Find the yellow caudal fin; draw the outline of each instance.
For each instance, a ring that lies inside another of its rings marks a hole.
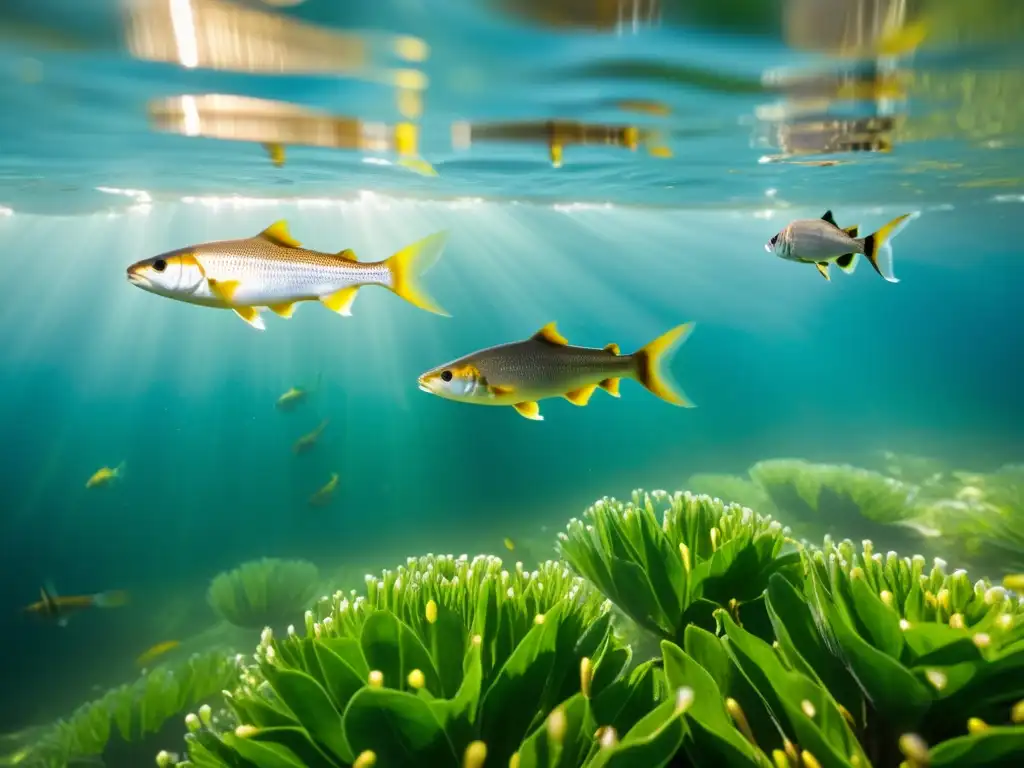
[[[920,216],[920,211],[900,216],[887,223],[877,231],[859,240],[863,244],[864,254],[875,270],[888,282],[895,283],[900,281],[893,275],[893,255],[890,241],[912,220]]]
[[[438,260],[447,241],[447,231],[440,231],[424,238],[400,250],[384,262],[390,273],[391,283],[388,287],[397,295],[416,306],[427,311],[444,316],[451,316],[434,301],[420,284],[420,276],[431,268]]]
[[[676,349],[683,343],[693,330],[695,324],[691,322],[676,327],[654,340],[632,355],[636,365],[635,374],[637,381],[658,397],[670,403],[685,407],[695,407],[673,380],[664,367]]]

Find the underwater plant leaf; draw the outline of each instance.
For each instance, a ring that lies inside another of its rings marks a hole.
[[[722,605],[728,605],[731,599],[742,601],[752,599],[761,593],[765,585],[756,581],[763,568],[756,549],[751,546],[751,538],[748,533],[723,543],[711,556],[707,575],[702,584],[702,590],[705,598]]]
[[[222,763],[233,768],[246,768],[247,763],[239,754],[234,751],[216,734],[210,730],[202,729],[195,733],[195,741],[206,749],[207,754],[211,755]]]
[[[689,591],[687,575],[678,551],[674,549],[662,529],[657,524],[652,509],[650,514],[639,513],[633,517],[638,523],[643,546],[644,562],[644,570],[652,587],[654,595],[668,624],[674,624],[685,606]]]
[[[929,725],[940,732],[959,731],[963,726],[963,717],[968,716],[977,717],[988,722],[1005,720],[1006,712],[1017,702],[1024,698],[1024,649],[993,661],[962,664],[940,669],[946,677],[946,684],[937,695],[941,697],[928,718]]]
[[[926,601],[923,591],[919,583],[915,582],[912,586],[903,603],[903,608],[904,618],[913,624],[926,620],[927,616]]]
[[[595,721],[598,725],[614,727],[618,733],[625,733],[637,723],[658,701],[657,671],[654,659],[639,665],[626,677],[620,677],[605,688],[601,693],[593,695],[590,701],[591,710]]]
[[[850,587],[853,603],[853,607],[868,633],[868,639],[874,647],[895,660],[899,660],[902,654],[904,642],[903,633],[899,625],[899,616],[893,609],[886,605],[864,580],[859,578],[851,578]]]
[[[495,661],[495,641],[500,631],[500,621],[498,599],[495,579],[488,577],[482,585],[479,594],[477,607],[471,632],[475,635],[480,636],[484,642],[481,649],[481,661],[482,669],[487,676],[498,665],[503,662]],[[454,689],[450,692],[446,691],[447,695],[454,695]]]
[[[300,764],[308,768],[332,768],[339,763],[330,757],[314,743],[310,735],[304,727],[277,727],[259,729],[256,733],[249,737],[249,741],[281,745],[300,759]],[[346,764],[351,762],[352,758],[342,761]]]
[[[435,696],[443,696],[444,692],[441,685],[440,678],[429,653],[416,633],[404,623],[400,623],[401,682],[408,687],[408,675],[414,670],[419,670],[424,676],[426,690]],[[462,648],[458,648],[454,651],[461,656]]]
[[[327,636],[316,639],[317,643],[333,652],[343,660],[361,679],[366,680],[370,671],[363,653],[359,640],[352,637],[340,637]]]
[[[617,598],[615,602],[619,608],[632,617],[638,623],[664,637],[672,637],[675,621],[667,617],[658,602],[651,584],[644,570],[637,563],[610,556],[609,561],[609,568],[616,587]]]
[[[188,749],[188,762],[197,768],[223,768],[226,766],[233,767],[236,763],[220,758],[217,754],[206,747],[197,739],[190,743]],[[240,757],[236,755],[236,759]]]
[[[437,608],[437,618],[435,622],[427,624],[427,639],[426,645],[438,674],[443,696],[452,697],[458,692],[463,678],[463,661],[467,643],[467,629],[460,615],[446,605],[438,603]]]
[[[670,690],[688,686],[694,693],[693,703],[686,713],[686,718],[692,722],[691,731],[693,744],[686,747],[694,761],[703,760],[714,761],[714,765],[748,765],[751,760],[756,762],[755,751],[749,741],[737,731],[725,707],[723,696],[709,673],[675,644],[663,640],[661,645],[665,676]]]
[[[813,680],[798,672],[787,669],[769,644],[742,629],[723,610],[718,615],[727,635],[725,643],[727,650],[782,725],[790,739],[812,753],[822,766],[844,767],[849,765],[848,756],[856,755],[863,765],[868,764],[868,759],[828,692]]]
[[[381,610],[372,613],[368,616],[361,630],[360,643],[369,668],[382,673],[385,686],[401,690],[403,683],[401,649],[401,623],[396,616],[389,611]]]
[[[932,697],[928,689],[904,666],[861,638],[839,613],[834,602],[824,589],[815,570],[810,568],[807,588],[812,598],[812,609],[816,615],[815,622],[825,642],[847,667],[870,703],[882,719],[891,724],[894,729],[908,731],[915,727],[930,705]]]
[[[580,667],[583,657],[592,657],[600,643],[602,638],[599,633],[587,633],[578,614],[561,610],[556,643],[556,653],[533,725],[539,725],[549,711],[557,705],[581,690]],[[607,622],[598,621],[592,626],[607,633],[609,626]]]
[[[690,603],[683,615],[679,624],[680,630],[684,632],[690,626],[697,626],[708,631],[715,630],[716,624],[713,614],[722,606],[710,600],[702,598],[698,598]]]
[[[225,733],[222,737],[225,744],[234,750],[246,760],[259,768],[305,768],[304,764],[298,756],[284,745],[272,742],[262,742],[238,737],[232,733]]]
[[[605,640],[602,648],[594,657],[594,672],[591,684],[591,698],[597,697],[613,683],[621,678],[632,658],[632,648],[628,645],[620,645],[612,640],[610,634]]]
[[[310,676],[326,690],[329,690],[328,684],[315,649],[313,637],[297,637],[290,641],[298,650],[302,661],[299,670],[304,672]],[[280,642],[277,646],[284,645]]]
[[[564,602],[556,605],[546,615],[543,623],[537,624],[528,632],[506,661],[483,696],[480,711],[480,732],[496,764],[506,763],[526,734],[538,711],[536,706],[548,685],[548,679],[558,651],[559,630]],[[530,706],[523,705],[530,701]]]
[[[742,709],[756,741],[762,750],[767,752],[783,747],[783,735],[776,721],[768,710],[765,702],[726,650],[721,639],[707,631],[692,625],[685,632],[685,652],[711,676],[722,695],[735,699]]]
[[[587,700],[580,694],[576,694],[558,706],[557,710],[564,716],[564,729],[561,734],[561,738],[554,738],[548,725],[554,712],[548,718],[548,723],[543,724],[532,732],[521,745],[518,752],[519,759],[518,764],[519,768],[577,768],[581,763],[582,757],[589,748],[592,738],[591,733],[584,730],[590,724]]]
[[[578,656],[596,659],[596,655],[599,649],[608,637],[611,625],[611,613],[606,612],[585,628],[576,645],[575,649]]]
[[[982,660],[982,654],[977,645],[971,640],[970,633],[963,629],[955,629],[946,624],[923,622],[911,626],[903,632],[909,666],[945,666],[958,664],[964,662],[976,662]]]
[[[674,699],[663,702],[637,722],[615,746],[600,749],[588,764],[588,768],[660,768],[666,766],[682,745],[687,730],[682,717],[683,711],[677,708]]]
[[[232,696],[228,698],[228,703],[241,723],[250,724],[260,728],[283,727],[294,727],[300,725],[290,714],[282,711],[258,697],[251,697],[237,698]]]
[[[417,696],[399,690],[365,687],[353,697],[344,713],[344,732],[355,754],[371,749],[377,756],[377,764],[384,766],[433,766],[458,768],[460,760],[442,725],[428,703]]]
[[[366,684],[367,677],[361,678],[340,656],[319,640],[313,640],[312,645],[325,682],[324,687],[339,712],[343,712],[352,696]]]
[[[769,580],[767,607],[778,643],[794,668],[820,683],[851,713],[860,713],[864,700],[859,688],[842,663],[832,655],[824,645],[814,623],[810,608],[793,585],[778,573]]]
[[[428,703],[458,753],[462,753],[474,737],[474,726],[481,696],[483,678],[481,657],[482,653],[482,643],[473,642],[465,657],[464,673],[460,687],[453,699],[434,699]]]
[[[952,738],[937,745],[931,749],[929,755],[931,768],[992,768],[996,766],[1020,765],[1024,754],[1024,725],[1016,726],[992,726],[978,733]]]
[[[593,538],[580,526],[582,530],[566,537],[561,543],[561,552],[573,570],[593,583],[601,593],[614,602],[619,602],[616,586],[612,578],[610,569],[603,556],[603,551],[593,544]]]
[[[345,762],[352,762],[353,756],[341,729],[341,717],[326,691],[311,676],[296,670],[280,669],[270,662],[263,662],[259,666],[266,680],[280,699],[291,711],[313,740],[324,747],[332,754]]]

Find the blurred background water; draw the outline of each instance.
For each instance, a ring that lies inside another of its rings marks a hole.
[[[556,532],[593,499],[642,487],[683,488],[694,474],[744,475],[754,463],[775,457],[868,468],[899,478],[892,455],[928,456],[942,472],[989,473],[1023,461],[1021,205],[1024,201],[1024,8],[1012,0],[784,0],[728,4],[661,0],[391,0],[360,4],[311,0],[6,0],[0,8],[0,276],[0,417],[4,426],[0,574],[0,732],[48,721],[136,673],[133,657],[155,642],[196,634],[216,621],[203,596],[214,575],[260,556],[309,559],[332,585],[358,586],[363,574],[429,551],[502,553],[508,536],[535,558],[549,557]],[[425,281],[453,319],[430,316],[375,288],[363,291],[349,319],[309,304],[258,334],[229,314],[173,302],[133,289],[123,278],[127,264],[187,244],[252,236],[280,218],[306,247],[378,260],[438,228],[452,233],[444,255]],[[415,388],[419,372],[482,347],[524,338],[552,320],[573,344],[634,349],[688,319],[698,326],[671,369],[698,409],[675,409],[628,382],[619,401],[598,393],[586,408],[545,400],[541,424],[503,408],[475,408],[430,397]],[[863,268],[825,283],[813,269],[765,254],[762,245],[792,219],[823,215],[868,232],[911,209],[924,214],[894,241],[896,285]],[[124,610],[87,612],[62,629],[19,613],[49,580],[65,595],[127,588],[133,600]],[[1023,545],[970,563],[993,575],[1019,566]],[[323,382],[295,413],[274,408],[278,395]],[[83,488],[92,472],[124,462],[124,477],[107,488]],[[951,515],[977,518],[962,491],[985,483],[960,476]],[[334,471],[341,481],[329,507],[307,503]],[[291,445],[327,419],[315,450],[296,457]],[[932,555],[954,545],[951,525],[928,533]],[[998,513],[1020,522],[1024,509],[1000,502]]]

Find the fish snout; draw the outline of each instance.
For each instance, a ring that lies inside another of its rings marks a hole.
[[[142,287],[147,287],[150,283],[149,279],[143,274],[143,267],[138,264],[133,264],[127,268],[126,273],[127,279],[130,284]]]
[[[429,394],[438,394],[436,386],[437,376],[435,372],[428,372],[419,376],[417,380],[418,387],[420,390]]]
[[[773,248],[771,243],[765,243],[764,248],[765,252],[772,253],[774,249]]]

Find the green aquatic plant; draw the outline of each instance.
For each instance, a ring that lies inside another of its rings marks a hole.
[[[807,510],[820,518],[827,518],[829,525],[842,528],[843,523],[864,520],[885,524],[897,522],[912,516],[915,486],[878,473],[846,465],[813,464],[798,460],[779,459],[759,462],[749,469],[750,476],[768,494],[779,509],[790,513],[802,512],[801,517],[807,517]]]
[[[897,453],[890,451],[882,451],[878,454],[877,469],[884,474],[906,483],[921,485],[948,475],[951,468],[946,462],[935,458],[910,454]]]
[[[749,508],[686,492],[675,493],[634,491],[630,503],[605,497],[586,510],[582,520],[572,519],[560,538],[560,549],[567,562],[638,624],[659,637],[681,641],[685,628],[692,623],[708,628],[714,627],[713,613],[722,606],[765,632],[768,628],[762,595],[771,574],[792,572],[799,559],[798,553],[781,554],[787,533],[777,521],[754,514]]]
[[[42,730],[22,752],[16,764],[44,768],[63,766],[76,759],[85,759],[103,754],[115,739],[129,744],[141,742],[159,732],[169,720],[181,717],[187,712],[234,683],[238,675],[235,657],[222,651],[213,651],[203,654],[197,654],[178,665],[161,665],[141,675],[135,682],[114,688],[98,699],[84,704],[68,717]]]
[[[207,710],[186,717],[189,768],[411,767],[420,766],[547,768],[750,766],[756,768],[939,768],[1010,765],[1024,752],[1024,599],[983,579],[972,584],[962,570],[947,574],[941,560],[926,570],[924,558],[877,553],[869,540],[858,549],[848,540],[789,551],[785,528],[744,508],[690,493],[636,492],[628,503],[603,498],[570,525],[558,544],[571,565],[549,561],[532,573],[488,556],[410,558],[404,566],[366,579],[365,593],[325,597],[305,615],[304,628],[279,636],[265,628],[255,655],[226,697],[234,717],[214,721]],[[611,624],[617,610],[661,638],[657,657],[638,664]],[[173,757],[161,752],[159,765],[173,765]]]
[[[691,493],[706,495],[720,499],[727,503],[734,503],[757,510],[760,515],[775,515],[776,511],[774,505],[765,490],[759,485],[746,478],[727,474],[694,474],[687,480],[686,487]]]
[[[317,621],[309,611],[304,633],[291,628],[282,639],[265,629],[252,664],[227,699],[239,722],[233,729],[220,729],[200,716],[187,718],[189,764],[208,767],[254,765],[264,768],[297,768],[301,766],[480,766],[484,765],[563,766],[666,765],[683,739],[681,717],[693,699],[687,689],[668,697],[661,672],[652,660],[630,669],[631,653],[612,636],[610,608],[561,564],[551,563],[534,573],[503,570],[497,557],[437,558],[428,555],[367,583],[367,594],[354,599],[338,596]],[[162,754],[160,764],[171,764],[171,757]]]
[[[306,561],[265,558],[248,562],[228,572],[221,573],[212,580],[208,592],[208,602],[219,616],[235,626],[252,629],[268,626],[278,626],[301,614],[315,597],[319,583],[319,573],[316,566]]]

